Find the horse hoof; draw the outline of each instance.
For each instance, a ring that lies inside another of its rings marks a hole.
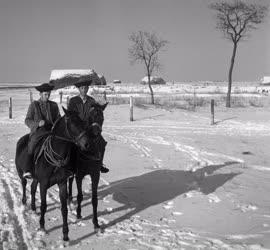
[[[93,221],[95,231],[96,229],[100,229],[101,228],[99,224],[96,222],[95,224]]]
[[[25,205],[26,205],[26,199],[22,199],[22,204]]]
[[[31,206],[31,210],[35,212],[36,212],[36,207],[35,206]]]
[[[47,233],[45,229],[43,228],[39,228],[37,234],[37,236],[42,237],[46,235]]]
[[[82,219],[82,216],[81,215],[77,215],[77,219]]]
[[[104,233],[104,228],[103,230],[100,226],[96,227],[95,225],[94,230],[95,234],[99,234]]]
[[[69,237],[66,235],[64,236],[63,237],[63,241],[69,241]]]

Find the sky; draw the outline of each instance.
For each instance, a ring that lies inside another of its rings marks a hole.
[[[153,74],[162,77],[167,81],[226,81],[232,52],[232,43],[224,38],[222,33],[216,29],[214,12],[207,7],[213,0],[45,0],[0,0],[0,82],[45,82],[49,80],[51,69],[93,69],[99,74],[103,74],[108,82],[119,79],[125,82],[139,82],[146,73],[143,64],[131,65],[128,50],[131,46],[129,39],[130,34],[140,30],[156,33],[159,37],[168,41],[164,51],[159,54],[162,70]],[[255,81],[270,73],[270,12],[264,23],[260,25],[258,29],[253,31],[249,39],[241,43],[238,48],[233,75],[234,81]],[[270,0],[256,0],[256,3],[269,4]]]

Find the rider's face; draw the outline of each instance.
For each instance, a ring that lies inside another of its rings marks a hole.
[[[81,86],[78,88],[81,96],[84,97],[86,96],[89,89],[89,87],[87,86]]]
[[[49,91],[47,92],[42,92],[40,93],[40,97],[41,101],[46,102],[49,100],[51,92]]]

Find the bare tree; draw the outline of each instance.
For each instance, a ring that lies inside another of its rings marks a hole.
[[[210,9],[216,10],[216,18],[217,24],[216,28],[224,33],[226,39],[228,39],[233,42],[233,50],[231,58],[229,71],[228,78],[228,89],[226,101],[226,107],[231,107],[231,93],[232,79],[232,75],[238,43],[248,36],[253,29],[257,29],[258,25],[263,22],[268,10],[268,6],[247,3],[246,1],[237,0],[231,1],[222,1],[217,3],[210,4]]]
[[[151,77],[154,70],[159,70],[161,66],[160,62],[159,64],[158,54],[161,50],[168,42],[168,41],[158,38],[156,34],[154,33],[147,32],[143,31],[140,31],[132,33],[129,39],[132,43],[131,49],[130,47],[129,50],[129,55],[131,59],[132,64],[137,62],[139,63],[143,63],[145,66],[148,79],[148,85],[150,90],[151,96],[151,103],[154,104],[154,95],[153,90],[151,84]]]

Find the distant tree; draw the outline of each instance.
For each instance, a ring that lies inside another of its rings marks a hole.
[[[241,0],[228,1],[224,1],[213,3],[209,5],[210,9],[215,10],[216,12],[216,18],[217,24],[216,28],[224,33],[226,39],[228,39],[233,42],[233,50],[231,58],[229,71],[228,78],[228,88],[226,102],[226,107],[231,107],[231,97],[232,75],[236,53],[239,41],[246,37],[250,34],[251,30],[256,29],[259,24],[263,22],[268,10],[268,6],[265,6],[257,4],[251,4]]]
[[[158,38],[156,34],[154,33],[147,32],[143,31],[137,31],[139,32],[135,32],[130,35],[129,39],[132,43],[131,49],[130,47],[129,50],[129,54],[131,61],[132,64],[138,62],[138,63],[142,63],[145,65],[147,77],[148,77],[148,85],[150,90],[151,96],[151,103],[154,104],[154,95],[153,90],[151,84],[151,77],[154,70],[159,70],[161,66],[160,62],[159,64],[158,54],[161,50],[161,49],[165,47],[168,42],[168,41]]]

